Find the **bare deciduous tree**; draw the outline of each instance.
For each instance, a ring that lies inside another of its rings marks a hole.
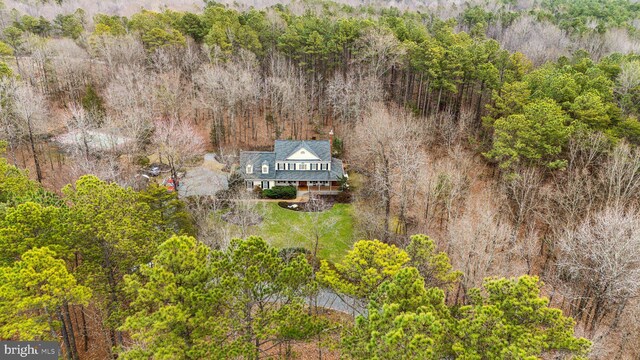
[[[156,117],[155,108],[153,80],[150,75],[145,72],[144,68],[133,66],[125,66],[120,68],[114,75],[105,92],[105,99],[110,110],[111,118],[110,125],[114,128],[118,129],[122,134],[132,138],[135,142],[135,146],[131,147],[131,151],[135,151],[142,150],[149,141],[149,137],[153,121]]]
[[[45,77],[42,79],[44,86],[48,89],[48,93],[63,101],[68,101],[79,102],[89,83],[102,83],[101,79],[102,67],[91,62],[87,52],[70,39],[57,39],[47,41],[47,47],[53,55],[49,63],[43,63]],[[50,69],[51,74],[47,74],[47,68]]]
[[[523,235],[516,238],[510,250],[511,254],[515,257],[524,261],[526,265],[526,274],[532,274],[534,263],[537,256],[539,255],[541,247],[539,243],[544,240],[540,239],[540,235],[536,228],[536,224],[530,221],[522,231]],[[514,226],[513,231],[516,231]]]
[[[194,76],[200,88],[200,102],[203,107],[212,111],[214,116],[213,126],[225,129],[224,134],[228,134],[237,146],[244,134],[244,140],[248,141],[248,130],[252,128],[255,132],[254,113],[259,105],[261,84],[255,56],[246,52],[241,52],[242,56],[224,64],[205,66]],[[244,124],[237,124],[238,118],[248,122]],[[221,144],[224,139],[218,137],[215,142]],[[228,125],[224,126],[225,114]]]
[[[621,320],[623,321],[619,327],[618,331],[612,332],[606,340],[606,344],[609,345],[613,342],[617,341],[617,350],[615,355],[608,358],[623,359],[625,355],[631,358],[640,358],[640,349],[632,344],[638,344],[638,342],[640,331],[640,302],[636,298],[631,304],[626,307],[625,314]]]
[[[335,116],[347,124],[351,124],[361,118],[373,103],[379,102],[383,100],[383,93],[381,85],[377,79],[373,77],[367,77],[363,78],[359,76],[354,72],[349,72],[346,77],[338,73],[329,81],[326,92],[327,102],[331,107]]]
[[[197,238],[211,248],[219,249],[227,247],[232,237],[232,235],[228,227],[220,226],[219,221],[213,216],[223,208],[223,201],[213,198],[205,196],[194,196],[186,199],[187,204],[187,208],[194,223],[197,233]]]
[[[469,135],[469,131],[472,127],[475,117],[473,112],[463,110],[460,116],[456,118],[455,114],[448,112],[442,112],[430,117],[425,127],[424,135],[430,144],[436,137],[440,144],[443,144],[449,148],[454,146]]]
[[[622,97],[624,97],[632,93],[640,84],[640,61],[626,61],[621,64],[621,70],[617,78],[615,92]],[[619,103],[621,108],[625,114],[629,112],[627,101],[620,101]]]
[[[358,238],[367,239],[379,239],[386,235],[388,229],[384,229],[385,219],[384,213],[381,213],[378,205],[364,199],[359,199],[359,197],[367,197],[366,194],[368,189],[361,189],[360,192],[362,195],[357,196],[354,202],[354,210],[355,214],[354,219],[356,226],[357,234]]]
[[[634,36],[630,34],[629,29],[625,28],[612,28],[607,30],[603,36],[604,37],[603,42],[606,46],[606,51],[601,55],[604,56],[614,53],[620,53],[624,54],[637,53],[640,49],[640,41]]]
[[[515,276],[521,273],[520,265],[514,261],[506,261],[505,253],[509,248],[510,238],[513,230],[506,220],[501,218],[496,210],[496,205],[491,198],[483,198],[470,205],[462,215],[456,218],[452,219],[448,227],[447,253],[450,254],[453,267],[461,270],[463,274],[455,296],[457,302],[464,301],[467,291],[472,288],[480,285],[485,277],[492,276]],[[499,268],[496,264],[502,264]]]
[[[103,152],[99,158],[92,157],[88,159],[83,156],[75,156],[71,162],[70,170],[68,174],[68,178],[66,182],[72,182],[76,179],[84,175],[90,174],[96,176],[102,180],[109,182],[115,182],[122,186],[128,186],[132,185],[133,178],[124,178],[123,170],[116,154],[109,152]]]
[[[268,101],[268,106],[269,116],[267,116],[267,127],[271,129],[276,139],[281,137],[286,123],[290,124],[290,133],[292,138],[299,138],[303,131],[303,128],[311,116],[312,110],[311,95],[307,89],[307,85],[304,73],[295,66],[293,62],[281,55],[277,54],[272,54],[269,59],[269,75],[265,80],[265,86],[264,91],[265,97]]]
[[[539,193],[542,183],[542,177],[537,169],[528,167],[518,170],[504,180],[503,185],[506,196],[510,200],[509,209],[515,226],[514,231],[519,231],[522,224],[526,221],[533,221],[533,216],[541,204],[542,199]]]
[[[229,199],[231,209],[226,219],[229,222],[237,226],[240,231],[239,235],[242,239],[250,235],[249,231],[251,227],[257,225],[263,220],[259,210],[259,205],[255,200],[255,196],[252,192],[240,190]]]
[[[364,66],[368,67],[369,74],[380,79],[386,72],[390,70],[392,66],[398,63],[405,52],[399,41],[389,29],[378,27],[373,27],[362,36],[362,48],[356,53],[358,54],[355,62]]]
[[[606,202],[609,206],[623,207],[639,197],[640,185],[640,150],[625,143],[620,143],[615,149],[602,169],[601,178],[603,179]]]
[[[157,74],[154,78],[154,94],[154,108],[158,110],[159,116],[165,119],[172,118],[176,119],[180,122],[188,113],[189,107],[185,105],[185,100],[187,96],[180,79],[180,73],[177,71],[170,71],[172,72]]]
[[[147,57],[143,46],[139,38],[132,35],[123,36],[99,35],[94,34],[90,40],[92,54],[104,62],[114,75],[119,66],[139,66],[143,65]]]
[[[403,111],[395,108],[391,114],[384,106],[379,105],[373,107],[369,116],[364,117],[355,127],[352,136],[353,150],[351,154],[353,166],[359,171],[367,176],[368,181],[365,185],[371,193],[375,194],[384,212],[384,238],[388,240],[390,233],[390,226],[392,218],[392,205],[395,200],[399,208],[398,220],[404,227],[406,220],[406,209],[415,197],[411,196],[418,171],[423,162],[420,149],[421,142],[418,136],[418,132],[414,119]]]
[[[449,220],[453,217],[457,217],[459,210],[462,211],[467,197],[469,193],[470,182],[470,178],[469,174],[474,170],[474,165],[469,157],[468,153],[464,152],[460,146],[456,146],[448,151],[448,157],[429,162],[427,167],[420,177],[423,181],[416,185],[419,187],[423,200],[423,213],[427,226],[443,227],[444,222]]]
[[[18,144],[20,136],[20,130],[14,120],[13,111],[13,102],[17,85],[16,82],[8,78],[0,78],[0,122],[3,130],[0,134],[0,139],[1,139],[7,142],[14,165],[17,164],[16,153],[16,147]]]
[[[36,148],[36,137],[46,131],[46,121],[47,107],[45,98],[31,86],[28,84],[22,84],[16,88],[14,102],[15,120],[19,127],[27,134],[33,158],[36,171],[37,181],[42,182],[43,177],[40,162]]]
[[[624,210],[620,207],[610,207],[587,218],[574,230],[567,231],[558,244],[561,252],[557,265],[560,277],[571,291],[569,296],[574,299],[574,314],[582,317],[586,324],[594,330],[607,313],[613,315],[613,325],[617,324],[624,309],[630,300],[640,295],[640,251],[640,216],[635,209]]]
[[[183,167],[187,161],[201,155],[204,150],[204,140],[190,124],[172,119],[166,122],[157,121],[155,126],[154,143],[159,154],[160,158],[166,159],[171,170],[171,177],[176,185],[176,192],[178,189],[178,178],[177,171]]]
[[[604,134],[597,132],[598,133],[578,134],[574,135],[570,140],[567,148],[568,158],[567,170],[570,172],[574,172],[578,175],[587,175],[599,161],[603,158],[609,147],[610,141]]]
[[[308,202],[305,205],[305,214],[310,220],[310,225],[304,229],[298,229],[298,231],[302,231],[304,235],[310,238],[314,244],[312,252],[314,258],[318,259],[319,244],[321,238],[329,235],[335,232],[335,226],[338,219],[334,216],[326,216],[322,213],[332,207],[328,202],[321,197],[316,195],[311,195]]]
[[[546,22],[540,22],[530,16],[522,16],[504,31],[503,35],[499,40],[502,44],[504,48],[510,51],[519,51],[526,55],[533,63],[538,65],[550,60],[552,61],[561,56],[569,54],[570,40],[565,32],[553,24]]]
[[[68,105],[69,113],[66,119],[66,123],[67,129],[73,138],[72,144],[74,150],[81,149],[83,150],[85,158],[88,162],[90,154],[90,147],[89,145],[91,141],[90,136],[91,136],[91,132],[94,128],[95,123],[89,114],[85,111],[83,107],[75,103],[71,103]]]

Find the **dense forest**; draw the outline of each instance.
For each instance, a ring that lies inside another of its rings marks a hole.
[[[228,359],[302,358],[395,359],[636,359],[640,354],[640,235],[640,4],[626,0],[496,0],[457,2],[412,1],[243,3],[191,2],[123,4],[117,1],[0,1],[0,340],[58,340],[67,359],[129,358]],[[337,201],[309,198],[308,212],[294,215],[258,199],[259,193],[247,191],[236,170],[240,150],[269,150],[276,139],[331,139],[333,156],[343,160],[350,180]],[[147,171],[154,164],[175,182],[205,168],[203,154],[214,155],[229,186],[210,195],[194,195],[183,188],[169,189]]]

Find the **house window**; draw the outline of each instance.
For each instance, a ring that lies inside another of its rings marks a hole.
[[[321,166],[321,170],[327,170],[327,165],[324,163],[322,163]]]
[[[262,174],[268,174],[269,172],[269,166],[265,164],[263,165],[262,166]]]
[[[253,166],[251,164],[247,164],[249,165],[246,165],[246,173],[248,174],[252,174],[253,172]]]
[[[317,170],[317,165],[316,163],[312,163],[311,166],[311,170]]]

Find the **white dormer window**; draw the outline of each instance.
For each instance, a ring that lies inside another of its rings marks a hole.
[[[267,164],[263,164],[262,167],[262,174],[268,174],[269,172],[269,166]]]
[[[248,174],[252,174],[253,172],[253,166],[251,164],[247,164],[249,165],[246,165],[246,173]]]

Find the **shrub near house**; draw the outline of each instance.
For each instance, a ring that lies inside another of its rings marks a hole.
[[[276,186],[270,189],[266,189],[262,190],[262,196],[267,198],[274,199],[292,199],[296,198],[297,194],[297,189],[293,186]]]

